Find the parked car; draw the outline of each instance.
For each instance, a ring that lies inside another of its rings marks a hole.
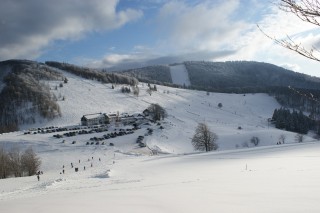
[[[144,148],[142,147],[146,147],[146,144],[142,142],[140,142],[139,145],[139,147]]]

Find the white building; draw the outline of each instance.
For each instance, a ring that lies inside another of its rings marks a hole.
[[[104,113],[94,113],[96,114],[91,114],[83,115],[83,117],[81,119],[81,125],[87,126],[103,124],[108,124],[110,122],[109,119],[108,115],[107,115]]]

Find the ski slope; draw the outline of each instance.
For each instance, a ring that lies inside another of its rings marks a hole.
[[[191,85],[189,77],[188,72],[184,64],[178,64],[180,65],[168,66],[170,67],[170,71],[172,79],[172,83],[178,85],[185,86],[189,86]]]
[[[111,90],[111,85],[83,79],[68,73],[64,73],[70,81],[62,87],[52,91],[60,98],[59,104],[61,108],[62,118],[22,127],[26,129],[44,126],[70,126],[78,124],[83,114],[102,112],[141,112],[152,103],[158,103],[168,111],[168,117],[162,122],[163,130],[153,123],[143,126],[132,134],[106,140],[115,145],[85,145],[89,138],[95,136],[99,137],[106,133],[97,133],[93,135],[79,135],[69,138],[57,139],[53,137],[54,133],[25,135],[23,131],[8,133],[0,135],[0,144],[9,149],[16,145],[24,148],[32,146],[41,158],[43,174],[38,182],[36,176],[0,180],[0,212],[32,212],[36,211],[53,212],[188,212],[303,212],[320,212],[318,201],[320,194],[319,180],[320,176],[320,165],[316,163],[320,157],[320,143],[307,135],[304,143],[295,143],[294,133],[278,130],[268,124],[267,119],[271,117],[274,109],[280,107],[273,97],[263,94],[232,94],[210,93],[172,88],[157,85],[158,91],[149,96],[146,84],[140,84],[140,97],[120,92],[121,84]],[[208,153],[195,152],[190,142],[198,122],[206,122],[211,130],[217,134],[219,150]],[[146,134],[148,128],[154,128],[153,134],[145,137],[146,148],[139,148],[135,141],[138,136]],[[252,136],[260,137],[259,147],[255,147],[250,142]],[[281,134],[286,135],[286,144],[276,145]],[[127,127],[109,127],[109,131]],[[75,172],[70,163],[79,168],[79,172]],[[153,155],[150,149],[158,151],[159,155]],[[66,174],[61,174],[64,165]],[[51,82],[52,89],[57,85]],[[217,107],[222,102],[222,108]]]

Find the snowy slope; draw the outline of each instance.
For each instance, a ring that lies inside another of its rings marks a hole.
[[[140,112],[153,103],[158,103],[166,109],[169,115],[162,123],[164,129],[160,130],[156,124],[146,125],[132,134],[106,140],[107,144],[111,143],[115,146],[103,145],[84,145],[93,136],[101,137],[105,132],[83,135],[59,139],[53,137],[54,133],[25,135],[23,131],[4,134],[0,135],[0,143],[8,148],[18,144],[24,147],[32,146],[41,157],[44,174],[38,183],[35,176],[0,180],[0,212],[32,212],[36,211],[55,212],[177,212],[261,212],[319,212],[320,206],[317,199],[320,195],[319,185],[320,167],[316,162],[319,158],[320,144],[309,137],[305,138],[305,143],[297,144],[294,139],[295,134],[279,130],[269,126],[267,120],[272,114],[274,109],[280,107],[273,97],[263,94],[230,94],[210,93],[157,86],[158,90],[150,96],[146,91],[148,85],[140,84],[140,97],[121,93],[119,84],[113,91],[110,84],[102,84],[89,80],[85,80],[70,74],[64,73],[70,81],[62,87],[53,91],[60,100],[59,104],[62,112],[62,117],[49,122],[23,127],[28,128],[43,126],[67,126],[79,124],[81,115],[100,112]],[[190,142],[198,122],[206,122],[218,136],[219,151],[208,153],[194,152]],[[154,128],[153,134],[145,137],[144,141],[149,147],[140,149],[135,141],[138,136],[147,133],[146,128]],[[255,147],[249,142],[252,135],[260,138],[259,147]],[[286,145],[276,145],[281,134],[286,135]],[[169,154],[151,155],[150,149]],[[116,127],[110,126],[109,132],[128,127]],[[77,174],[71,166],[71,161],[80,170]],[[60,174],[64,165],[66,174]],[[218,108],[218,103],[222,103],[222,108]]]
[[[94,161],[95,165],[77,173],[73,172],[68,166],[64,175],[52,172],[46,172],[38,183],[34,177],[1,180],[0,212],[32,212],[36,211],[55,212],[192,212],[241,212],[245,213],[264,212],[320,212],[320,207],[318,200],[320,193],[320,186],[319,182],[320,174],[320,166],[316,163],[319,159],[320,144],[307,143],[302,145],[284,146],[277,146],[261,149],[252,149],[234,152],[222,152],[185,155],[181,156],[171,155],[155,157],[151,156],[140,157],[134,156],[125,157],[119,154],[115,155],[115,164],[111,164],[108,153],[104,158],[103,153],[95,153],[94,158],[101,156],[103,162]],[[75,158],[86,159],[89,153],[81,152],[71,155]]]
[[[56,119],[51,121],[24,127],[22,128],[37,127],[42,125],[49,126],[66,126],[80,124],[80,118],[85,114],[104,112],[127,112],[132,113],[137,112],[141,112],[152,103],[158,103],[166,109],[169,115],[166,121],[164,130],[160,132],[155,132],[154,137],[150,137],[146,139],[149,146],[156,146],[163,151],[171,153],[184,153],[193,151],[190,141],[198,122],[206,122],[212,130],[217,133],[220,139],[218,140],[221,149],[231,149],[246,146],[252,136],[258,136],[261,140],[261,145],[268,145],[276,143],[279,136],[283,132],[272,128],[268,129],[267,119],[271,117],[274,109],[280,107],[273,97],[263,94],[231,94],[211,93],[208,95],[204,92],[157,86],[158,90],[150,96],[146,91],[148,85],[140,84],[140,94],[138,98],[130,94],[124,94],[120,92],[121,85],[117,86],[113,91],[110,84],[101,84],[94,81],[83,79],[68,73],[64,73],[67,77],[69,82],[57,90],[52,90],[58,98],[62,113],[62,117]],[[294,135],[289,133],[287,138],[292,141],[290,137]],[[217,103],[222,103],[223,107],[219,108]],[[237,130],[240,125],[243,130]],[[52,89],[56,86],[53,82]]]
[[[172,83],[175,84],[185,86],[189,86],[191,85],[189,77],[188,72],[184,64],[180,64],[178,65],[170,66],[170,71],[172,79]]]

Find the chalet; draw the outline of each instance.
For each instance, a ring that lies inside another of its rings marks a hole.
[[[81,125],[86,126],[96,125],[103,124],[118,124],[129,125],[137,122],[140,123],[144,121],[145,119],[145,114],[143,113],[133,113],[135,114],[121,113],[119,116],[119,113],[107,113],[109,114],[103,113],[97,113],[93,114],[89,114],[85,115],[81,118]]]
[[[109,119],[108,115],[107,115],[104,113],[94,113],[96,114],[91,114],[83,115],[83,117],[81,119],[81,125],[86,126],[96,125],[103,124],[108,124],[110,122]]]

